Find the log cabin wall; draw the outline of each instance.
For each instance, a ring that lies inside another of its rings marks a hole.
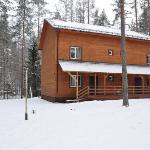
[[[59,35],[58,54],[59,59],[69,60],[70,58],[70,52],[69,50],[70,46],[78,46],[82,48],[82,61],[94,61],[110,63],[121,63],[120,48],[120,39],[119,37],[107,36],[101,36],[93,34],[66,31],[62,30]],[[147,56],[150,52],[150,44],[146,41],[137,40],[137,41],[129,39],[127,39],[127,60],[128,64],[148,65],[147,64]],[[74,97],[75,95],[76,88],[73,88],[69,87],[69,75],[66,73],[62,72],[62,70],[59,66],[58,81],[58,95],[56,96],[63,97]],[[121,78],[119,74],[116,74],[113,81],[108,81],[106,78],[106,84],[107,86],[116,85],[121,85]],[[89,74],[87,73],[81,73],[82,77],[82,86],[84,87],[88,85],[88,78]],[[104,84],[104,74],[100,73],[98,73],[98,78],[99,86],[103,86]],[[131,86],[135,85],[134,84],[133,76],[132,74],[129,78],[130,83],[128,84]],[[108,56],[108,49],[112,49],[113,50],[113,54],[112,56]],[[93,75],[95,74],[91,74],[89,75]]]
[[[89,33],[73,32],[69,31],[61,30],[59,40],[59,59],[69,59],[69,47],[72,46],[78,46],[82,48],[82,61],[94,61],[112,63],[121,63],[120,42],[121,44],[120,39],[119,37],[96,34]],[[147,65],[147,54],[150,54],[150,41],[139,40],[128,38],[127,39],[126,43],[127,55],[127,62],[128,64]],[[113,51],[113,55],[111,56],[108,55],[108,49],[112,49]]]
[[[46,23],[44,25],[42,37],[42,40],[40,44],[40,48],[42,49],[42,58],[41,75],[41,92],[42,98],[47,99],[51,97],[53,97],[52,98],[56,96],[56,92],[57,78],[57,56],[56,52],[57,48],[57,32],[50,26]]]
[[[44,28],[40,44],[42,51],[42,58],[41,81],[41,92],[42,98],[52,101],[62,101],[65,99],[69,99],[75,98],[76,88],[71,88],[69,85],[69,75],[62,71],[61,67],[57,63],[58,59],[70,60],[70,49],[69,51],[70,46],[78,46],[82,48],[82,61],[94,61],[110,63],[121,63],[120,48],[120,39],[119,37],[94,34],[90,33],[72,32],[73,31],[60,30],[58,36],[57,30],[53,28],[45,21]],[[127,39],[127,63],[130,64],[147,65],[147,54],[150,54],[150,42],[148,41],[131,39]],[[107,81],[106,85],[121,85],[120,75],[114,75],[114,82]],[[88,86],[88,79],[89,73],[81,73],[82,77],[82,87]],[[104,86],[104,74],[98,73],[99,78],[98,81],[100,86]],[[108,55],[108,49],[113,49],[113,55],[111,56]],[[131,75],[129,79],[131,85],[135,85]],[[57,53],[58,50],[58,55]],[[95,74],[90,74],[93,75]]]

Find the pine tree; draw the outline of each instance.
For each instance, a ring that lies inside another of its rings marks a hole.
[[[99,11],[97,8],[94,15],[94,23],[95,25],[106,26],[110,25],[110,23],[108,19],[104,9],[103,10],[101,14],[99,16]]]
[[[31,45],[29,49],[28,50],[28,59],[27,63],[28,73],[28,84],[31,88],[33,96],[34,97],[39,96],[40,94],[40,57],[39,55],[37,42],[36,38],[33,38],[32,44]]]
[[[126,64],[127,66],[126,59],[126,46],[125,31],[125,15],[124,4],[125,4],[124,0],[120,0],[120,4],[121,20],[121,50],[122,66],[122,84],[123,92],[122,90],[123,98],[123,106],[127,106],[125,107],[129,106],[128,97],[128,80],[127,73],[127,69]]]
[[[113,10],[115,14],[115,18],[113,22],[113,25],[115,25],[115,23],[119,20],[120,16],[120,0],[115,0],[114,3],[115,4],[112,4],[114,8],[113,9]]]
[[[3,94],[3,99],[7,98],[10,96],[8,95],[17,94],[17,70],[16,65],[18,65],[17,62],[16,47],[16,43],[13,41],[11,33],[11,29],[8,20],[9,16],[8,14],[8,10],[10,10],[10,1],[6,0],[4,0],[0,2],[0,40],[0,78],[0,91],[3,91],[3,93],[0,93],[1,94]]]
[[[34,10],[34,18],[33,19],[37,22],[35,23],[34,21],[34,26],[35,24],[37,28],[37,32],[38,40],[39,41],[40,30],[41,22],[42,17],[43,17],[50,12],[45,8],[48,3],[43,0],[33,0],[30,2],[32,2]]]
[[[1,79],[1,89],[2,87],[1,91],[3,91],[3,99],[5,99],[6,93],[6,79],[7,81],[6,77],[7,71],[6,73],[7,65],[8,57],[9,43],[10,37],[9,33],[8,16],[8,10],[7,3],[8,5],[7,1],[1,1],[0,10],[0,53],[1,53],[0,57],[1,65],[0,63]]]
[[[85,23],[85,19],[86,5],[86,1],[84,0],[77,0],[76,3],[76,9],[75,7],[76,15],[76,22],[83,23]]]
[[[82,23],[86,23],[90,24],[90,17],[91,19],[94,15],[95,7],[95,0],[77,0],[76,2],[76,6],[75,10],[76,14],[76,21]]]
[[[73,0],[59,0],[57,7],[56,5],[56,10],[54,18],[60,18],[65,21],[72,21],[70,22],[74,21],[74,5]]]
[[[110,25],[110,23],[108,19],[104,9],[103,10],[101,14],[100,13],[99,21],[99,25],[104,26]]]
[[[99,21],[100,23],[99,19],[100,21],[99,14],[99,9],[96,9],[94,15],[94,20],[93,24],[96,25],[100,25],[100,24]]]
[[[27,51],[26,47],[27,47],[26,45],[29,41],[33,34],[33,32],[32,11],[31,4],[29,0],[15,0],[17,4],[16,15],[16,24],[14,26],[14,34],[18,44],[19,50],[21,50],[20,56],[21,68],[20,67],[21,73],[21,80],[20,78],[21,84],[21,98],[23,98],[24,90],[24,71],[25,59],[27,55]]]

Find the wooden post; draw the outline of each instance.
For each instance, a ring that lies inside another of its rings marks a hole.
[[[108,75],[107,74],[105,75],[104,73],[104,96],[106,94],[105,92],[106,88],[105,90],[106,86],[106,79]]]
[[[133,86],[133,97],[135,94],[135,86]]]
[[[96,88],[97,84],[96,86],[97,79],[96,78],[96,72],[95,74],[95,85],[94,83],[95,89],[95,96],[96,94],[96,90],[97,86]]]
[[[76,99],[78,99],[78,71],[76,74]]]
[[[142,94],[144,94],[144,78],[145,77],[141,76],[142,82]]]

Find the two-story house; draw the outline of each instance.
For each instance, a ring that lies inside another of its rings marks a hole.
[[[41,92],[42,98],[47,100],[60,102],[64,102],[69,99],[98,99],[102,100],[107,99],[117,99],[121,98],[122,90],[122,77],[121,54],[121,35],[120,30],[107,27],[98,26],[86,24],[69,22],[65,22],[56,20],[51,21],[45,20],[44,23],[39,46],[42,51],[41,85]],[[129,93],[129,98],[139,98],[150,97],[150,36],[135,32],[131,31],[126,31],[127,68],[128,73]]]

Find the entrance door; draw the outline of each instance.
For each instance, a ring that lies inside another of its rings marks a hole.
[[[89,76],[89,86],[92,88],[96,87],[95,86],[95,76]],[[96,86],[98,86],[98,76],[96,76]]]
[[[135,77],[135,93],[137,94],[141,94],[142,92],[142,81],[140,77]]]

